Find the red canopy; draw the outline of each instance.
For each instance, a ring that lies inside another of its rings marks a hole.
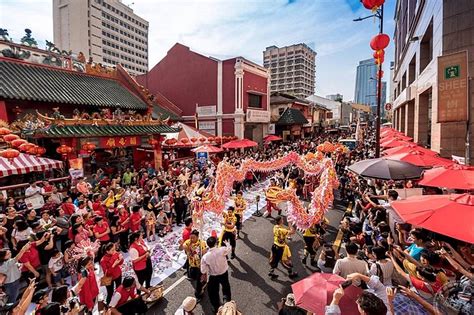
[[[453,164],[443,167],[439,167],[424,171],[423,178],[418,184],[425,186],[438,187],[443,187],[453,189],[457,189],[474,190],[474,167],[470,167],[457,164]]]
[[[411,141],[413,140],[413,138],[406,136],[402,134],[391,134],[384,136],[381,138],[381,142],[384,142],[390,140],[394,140]]]
[[[330,304],[332,299],[333,293],[345,279],[338,275],[323,273],[315,273],[310,276],[291,285],[295,298],[296,307],[297,306],[315,314],[324,314],[326,305]],[[344,295],[340,301],[339,306],[341,310],[341,314],[354,314],[354,312],[357,308],[356,300],[358,296],[362,291],[360,288],[351,285],[344,290]]]
[[[231,141],[222,145],[223,148],[232,149],[245,148],[249,147],[253,147],[258,146],[258,143],[247,139],[239,139],[241,140],[237,140]]]
[[[210,153],[218,153],[223,151],[222,149],[211,145],[203,145],[191,150],[192,151],[198,153],[203,153],[201,152]]]
[[[385,155],[391,155],[395,154],[408,153],[413,151],[417,152],[421,152],[427,155],[437,156],[437,152],[431,150],[420,146],[416,144],[410,144],[412,143],[405,145],[397,147],[394,147],[383,151],[384,156]]]
[[[431,155],[426,154],[422,152],[416,151],[411,151],[409,152],[396,154],[385,156],[385,158],[394,160],[403,161],[422,167],[446,166],[454,163],[449,160]]]
[[[431,231],[474,244],[474,225],[471,223],[474,222],[474,196],[467,194],[454,194],[452,195],[432,195],[414,196],[401,201],[396,201],[391,204],[395,210],[404,221]]]
[[[265,142],[278,141],[282,140],[282,138],[278,136],[274,135],[268,135],[263,138],[263,139]]]
[[[392,140],[386,140],[388,141],[381,142],[380,146],[383,148],[389,148],[401,146],[409,144],[413,144],[410,142],[394,139],[390,139]]]

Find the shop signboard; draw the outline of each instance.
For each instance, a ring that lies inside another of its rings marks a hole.
[[[123,137],[101,137],[99,140],[99,146],[102,148],[115,148],[120,147],[139,146],[141,143],[141,138],[137,136],[125,136]]]
[[[454,122],[467,121],[468,91],[468,60],[467,51],[463,51],[457,53],[441,56],[438,57],[438,122]]]
[[[213,135],[216,135],[216,125],[215,121],[199,121],[198,124],[198,129],[209,133]]]
[[[268,127],[268,134],[275,134],[275,124],[269,124]]]
[[[206,116],[216,116],[216,106],[214,105],[210,105],[212,106],[198,106],[197,109],[197,113],[199,117]]]
[[[270,121],[270,112],[265,110],[255,110],[247,109],[246,114],[246,120],[247,122],[256,123],[269,123]]]

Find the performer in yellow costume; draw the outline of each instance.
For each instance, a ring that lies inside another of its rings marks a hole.
[[[283,226],[283,218],[280,216],[276,216],[276,224],[273,229],[274,242],[271,251],[270,261],[270,265],[271,269],[268,275],[273,279],[275,279],[279,276],[273,272],[280,262],[288,271],[290,278],[295,278],[298,274],[292,270],[291,256],[291,252],[286,240],[289,235],[294,234],[295,231],[289,229]]]
[[[304,231],[303,236],[305,243],[304,256],[302,260],[303,265],[306,265],[307,259],[309,255],[310,257],[310,262],[312,266],[316,266],[317,262],[315,260],[316,252],[320,245],[319,239],[318,230],[316,225],[314,225]]]
[[[227,211],[223,213],[223,228],[219,242],[219,246],[223,246],[222,245],[224,241],[228,240],[232,248],[231,259],[233,259],[237,256],[235,255],[236,241],[236,231],[237,233],[236,225],[237,219],[234,212],[234,207],[230,206]]]
[[[206,242],[199,239],[199,233],[197,230],[193,230],[190,235],[190,238],[183,243],[182,246],[186,253],[188,258],[189,268],[189,276],[192,280],[195,291],[195,297],[199,300],[202,296],[203,287],[205,282],[203,281],[201,271],[200,272],[201,259],[207,250]]]
[[[244,198],[243,197],[243,192],[239,191],[236,196],[234,200],[235,206],[235,213],[236,221],[237,235],[238,239],[240,236],[240,232],[242,228],[243,216],[247,206],[247,204]]]

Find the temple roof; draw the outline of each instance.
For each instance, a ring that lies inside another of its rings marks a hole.
[[[308,123],[308,121],[300,110],[293,108],[288,107],[285,110],[281,115],[279,119],[276,124],[277,125],[303,125]]]

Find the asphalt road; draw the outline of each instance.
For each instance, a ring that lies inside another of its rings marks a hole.
[[[268,277],[269,267],[268,261],[273,240],[272,228],[274,223],[273,219],[254,216],[244,222],[241,238],[237,242],[236,254],[237,258],[230,261],[229,275],[232,294],[232,299],[236,301],[238,309],[245,315],[268,314],[276,314],[277,303],[291,291],[291,284],[313,273],[315,269],[310,266],[306,267],[302,266],[301,258],[303,254],[304,243],[301,234],[294,235],[290,245],[293,257],[294,270],[300,275],[294,280],[288,278],[287,271],[280,266],[276,272],[280,277],[276,280],[272,280]],[[163,299],[155,304],[146,314],[169,314],[173,315],[187,296],[193,296],[193,289],[191,284],[184,276],[184,271],[180,270],[164,281],[165,295]],[[330,221],[330,227],[326,236],[326,242],[332,242],[337,234],[337,228],[346,208],[336,201],[334,209],[328,212],[327,217]],[[212,314],[210,303],[206,292],[202,300],[195,310],[195,314]]]

